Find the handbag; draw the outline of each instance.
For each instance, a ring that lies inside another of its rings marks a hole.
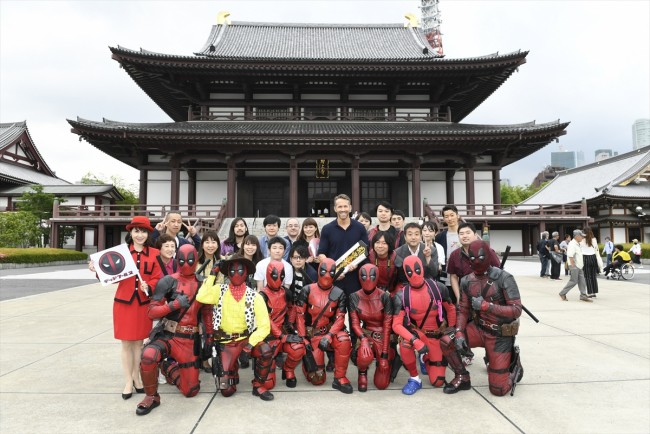
[[[563,256],[561,253],[552,251],[551,254],[552,259],[557,263],[560,264],[562,263]]]

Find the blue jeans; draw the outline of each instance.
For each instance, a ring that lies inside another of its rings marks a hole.
[[[549,260],[548,256],[543,255],[539,254],[539,257],[541,262],[541,266],[540,277],[544,277],[545,275],[549,275],[548,268]]]

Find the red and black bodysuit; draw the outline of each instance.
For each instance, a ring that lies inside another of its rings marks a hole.
[[[157,284],[147,313],[151,319],[161,319],[160,329],[143,349],[140,368],[146,396],[136,409],[138,415],[147,414],[161,402],[158,392],[158,367],[161,361],[169,357],[173,358],[173,362],[163,362],[161,367],[169,383],[175,385],[187,397],[195,396],[200,391],[199,370],[201,365],[200,356],[200,340],[198,326],[200,315],[208,328],[207,334],[211,336],[211,306],[203,304],[195,300],[198,289],[198,281],[194,273],[199,258],[195,248],[191,243],[180,247],[177,254],[178,272],[164,277]]]
[[[347,297],[342,289],[333,285],[335,276],[336,264],[332,259],[327,258],[319,264],[318,273],[318,281],[303,288],[302,298],[297,305],[296,327],[299,335],[303,337],[308,352],[307,357],[313,357],[316,365],[314,372],[309,372],[303,362],[303,370],[308,381],[315,385],[323,384],[326,380],[324,353],[329,350],[334,350],[334,378],[332,387],[346,393],[352,393],[353,389],[346,375],[351,349],[350,337],[346,331],[344,323],[347,303]]]
[[[287,353],[287,358],[283,365],[283,376],[288,387],[292,388],[296,387],[297,381],[295,375],[295,369],[305,354],[305,348],[303,340],[293,329],[289,321],[289,311],[292,304],[286,291],[282,286],[285,276],[283,263],[279,261],[269,261],[266,272],[267,285],[259,292],[268,307],[271,332],[265,340],[271,347],[273,354],[273,361],[265,386],[270,391],[275,385],[275,370],[276,366],[275,357],[281,352]]]
[[[396,292],[397,269],[395,265],[395,252],[393,251],[384,258],[379,258],[374,250],[370,248],[368,258],[370,264],[374,264],[377,268],[377,287],[387,292],[392,296],[394,296]]]
[[[356,360],[359,374],[358,379],[358,390],[364,393],[367,389],[367,370],[374,358],[378,361],[374,376],[374,384],[377,389],[385,389],[389,385],[391,372],[390,363],[395,356],[395,350],[389,347],[392,327],[392,301],[389,293],[378,288],[377,284],[379,271],[376,266],[371,264],[366,264],[359,269],[359,278],[362,289],[350,295],[349,304],[351,327],[352,331],[358,338],[357,356]]]
[[[514,347],[515,331],[508,336],[503,335],[503,325],[513,323],[521,314],[522,306],[517,285],[512,275],[498,268],[491,266],[489,260],[489,244],[478,239],[470,244],[469,255],[473,272],[461,280],[457,327],[454,339],[446,335],[441,342],[443,352],[456,376],[445,389],[446,394],[471,388],[470,376],[460,361],[460,352],[466,352],[468,348],[485,347],[488,367],[488,379],[490,392],[494,395],[503,396],[512,389],[514,383],[520,381],[523,374],[518,352]],[[473,314],[474,321],[467,323]]]
[[[404,259],[403,266],[408,283],[394,298],[394,309],[393,330],[400,338],[400,351],[402,360],[411,377],[417,377],[415,350],[422,354],[426,353],[424,359],[431,384],[435,387],[441,387],[445,385],[445,375],[446,365],[443,361],[440,345],[440,340],[448,328],[456,326],[456,309],[450,298],[447,288],[431,279],[424,277],[424,268],[421,261],[417,256],[411,255]]]

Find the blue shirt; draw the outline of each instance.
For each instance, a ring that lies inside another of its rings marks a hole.
[[[322,254],[336,261],[344,254],[355,244],[360,241],[364,243],[367,247],[369,243],[367,232],[363,224],[355,220],[350,220],[350,225],[345,229],[340,226],[336,219],[324,226],[321,232],[318,254]],[[357,271],[346,274],[345,278],[336,282],[335,285],[343,289],[348,295],[360,289],[360,285]]]

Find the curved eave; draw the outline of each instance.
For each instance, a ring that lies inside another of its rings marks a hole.
[[[565,132],[568,123],[526,124],[507,126],[491,126],[448,124],[321,122],[283,123],[279,122],[190,122],[159,124],[133,124],[108,121],[98,122],[79,119],[77,121],[69,120],[73,132],[104,152],[136,167],[140,154],[152,151],[171,152],[198,150],[220,152],[285,150],[300,148],[302,153],[318,145],[322,151],[354,147],[355,152],[368,152],[380,150],[384,152],[407,151],[425,154],[443,150],[447,153],[460,155],[477,154],[492,154],[496,166],[504,166],[520,159],[540,149]]]
[[[187,120],[187,106],[194,103],[178,89],[174,89],[173,79],[175,75],[198,78],[209,76],[248,76],[268,77],[297,76],[307,73],[317,73],[321,76],[345,77],[411,77],[415,80],[450,77],[482,77],[479,84],[467,89],[469,96],[458,102],[452,102],[452,121],[457,122],[462,120],[503,84],[518,67],[526,62],[527,51],[508,54],[459,59],[444,58],[399,60],[393,59],[328,60],[280,59],[260,58],[250,59],[228,58],[214,58],[168,55],[110,47],[113,59],[117,60],[137,85],[175,121]]]

